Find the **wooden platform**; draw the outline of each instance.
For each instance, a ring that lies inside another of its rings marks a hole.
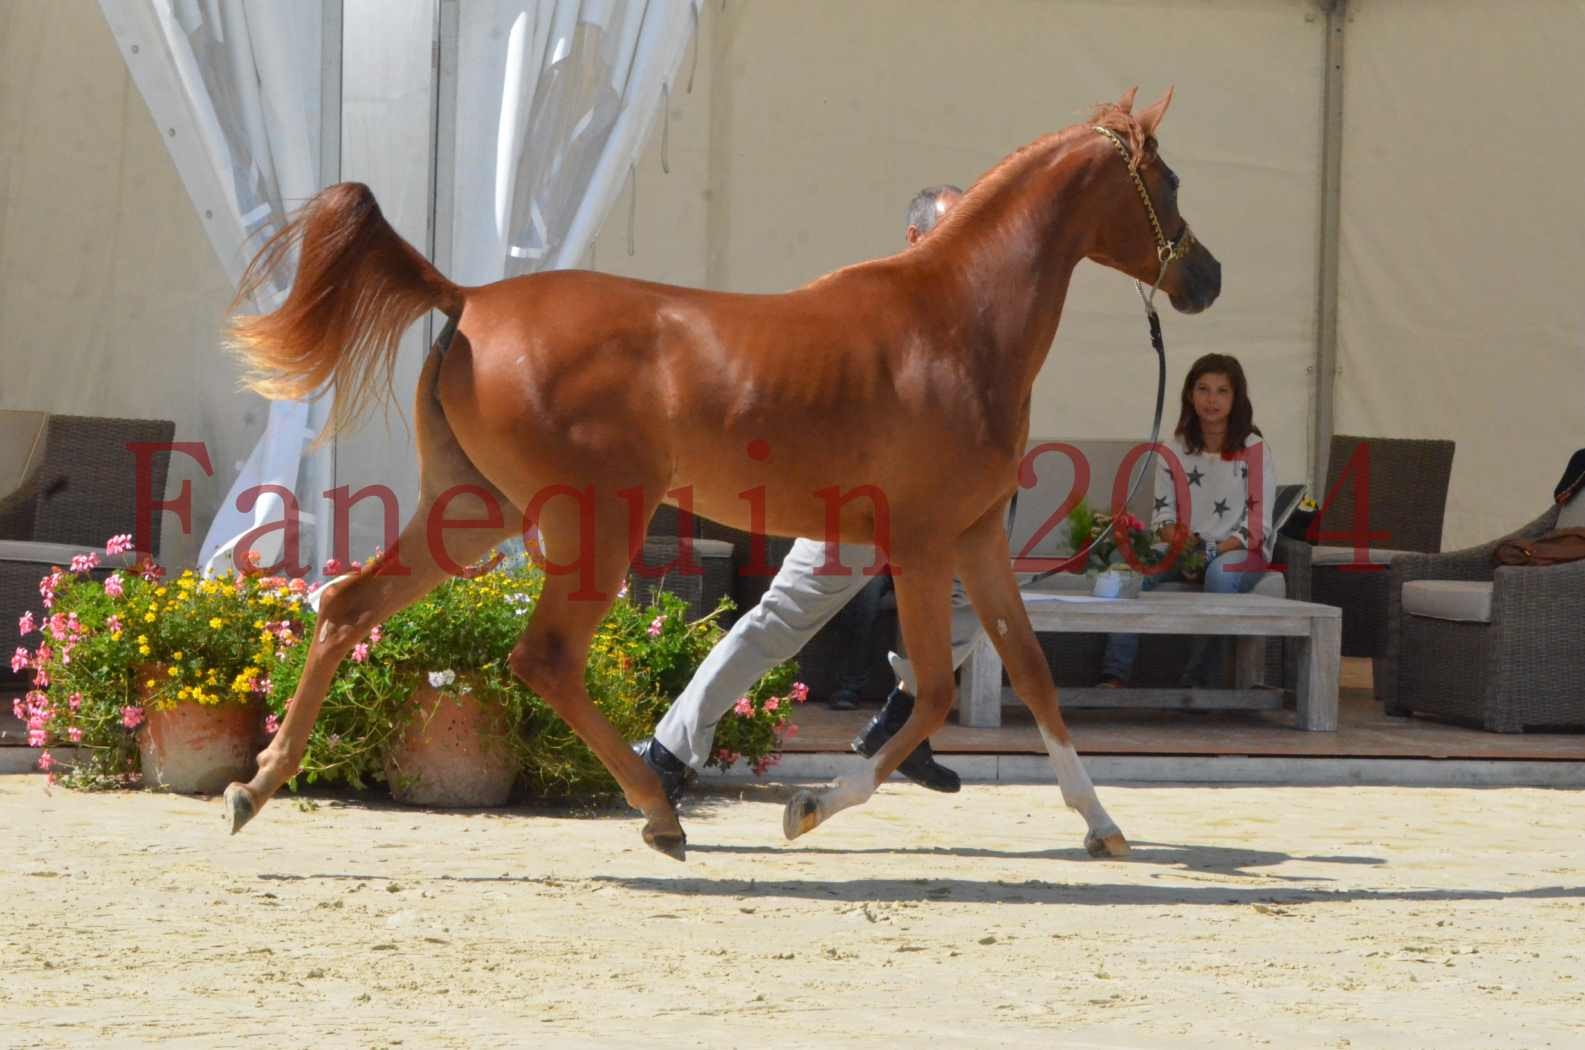
[[[1064,714],[1081,753],[1096,755],[1478,759],[1513,761],[1585,761],[1585,733],[1501,734],[1419,718],[1388,718],[1371,693],[1369,659],[1343,659],[1338,730],[1329,734],[1297,731],[1292,710],[1233,711],[1147,711],[1074,709]],[[977,730],[951,722],[931,739],[934,747],[944,754],[1045,754],[1039,734],[1026,708],[1004,707],[1002,727]],[[874,713],[874,708],[838,713],[815,701],[798,710],[799,733],[787,744],[788,753],[847,753],[849,742]]]

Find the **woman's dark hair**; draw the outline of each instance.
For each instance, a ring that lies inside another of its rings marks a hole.
[[[1253,406],[1248,394],[1248,384],[1239,361],[1229,354],[1206,354],[1194,362],[1185,379],[1181,395],[1181,411],[1175,434],[1180,437],[1189,453],[1201,453],[1206,448],[1198,416],[1193,407],[1193,390],[1199,379],[1208,374],[1221,374],[1227,377],[1232,388],[1234,399],[1228,418],[1227,430],[1221,452],[1222,459],[1230,459],[1243,450],[1249,435],[1263,436],[1253,421]]]

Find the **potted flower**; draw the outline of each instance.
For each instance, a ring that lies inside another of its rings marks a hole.
[[[1165,545],[1157,544],[1143,523],[1126,510],[1115,516],[1095,511],[1082,499],[1068,515],[1069,538],[1076,551],[1089,550],[1082,570],[1090,579],[1094,596],[1114,598],[1135,598],[1141,593],[1143,582],[1142,570],[1148,570],[1161,562],[1166,552]]]
[[[213,793],[250,774],[258,727],[279,637],[267,628],[270,616],[283,624],[296,624],[307,586],[300,581],[231,574],[205,581],[189,570],[172,581],[150,559],[97,580],[98,554],[85,554],[41,579],[42,616],[24,615],[19,625],[25,643],[13,656],[12,668],[34,670],[34,690],[18,703],[29,724],[30,741],[38,746],[69,744],[78,748],[70,782],[86,786],[129,783],[140,770],[144,785],[191,793]],[[119,555],[131,545],[128,537],[113,537],[106,554]],[[40,766],[49,771],[55,762],[46,751]]]
[[[291,782],[335,781],[361,788],[384,779],[397,800],[414,804],[473,807],[504,804],[516,781],[540,799],[590,799],[616,795],[616,785],[595,758],[545,702],[517,681],[507,662],[543,587],[542,572],[527,562],[451,579],[374,629],[336,672],[315,725],[298,777]],[[720,636],[719,611],[690,622],[682,599],[660,591],[652,605],[638,605],[623,590],[592,640],[585,684],[598,707],[629,740],[645,738]],[[791,662],[771,671],[746,699],[749,712],[724,720],[717,737],[727,757],[746,756],[758,771],[769,768],[780,741],[797,730],[788,719],[797,695]],[[289,645],[278,650],[271,682],[267,728],[273,733],[284,717],[302,670],[306,647]],[[312,631],[314,612],[305,612],[304,630]]]

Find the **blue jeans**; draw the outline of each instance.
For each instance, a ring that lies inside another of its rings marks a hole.
[[[1220,555],[1207,565],[1202,586],[1206,593],[1239,594],[1250,592],[1263,576],[1264,567],[1248,564],[1245,559],[1258,559],[1259,555],[1239,548]],[[1102,675],[1126,682],[1129,678],[1138,652],[1139,635],[1109,634],[1103,658]],[[1213,672],[1218,650],[1210,645],[1209,636],[1196,636],[1193,640],[1189,662],[1184,673],[1184,678],[1197,684],[1206,682]],[[1142,589],[1147,591],[1164,582],[1184,579],[1175,565],[1168,571],[1144,579]]]

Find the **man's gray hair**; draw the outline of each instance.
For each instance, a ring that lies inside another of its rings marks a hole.
[[[924,188],[912,199],[907,210],[907,225],[917,228],[921,234],[929,233],[941,217],[936,206],[940,197],[949,193],[962,196],[963,191],[958,187],[949,183]]]

